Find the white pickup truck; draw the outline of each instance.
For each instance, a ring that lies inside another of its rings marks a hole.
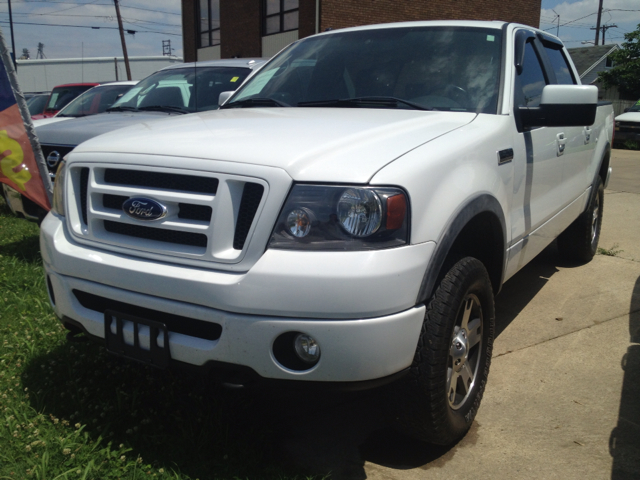
[[[556,238],[562,255],[587,263],[596,252],[603,210],[603,189],[608,180],[613,123],[612,106],[598,105],[596,87],[582,86],[565,48],[557,38],[528,26],[498,22],[403,22],[333,31],[300,40],[283,50],[227,99],[221,109],[131,127],[94,138],[74,148],[57,174],[53,209],[41,225],[41,244],[51,305],[72,336],[80,333],[104,343],[111,353],[162,367],[176,363],[219,368],[243,385],[252,378],[363,387],[393,382],[394,400],[390,404],[399,428],[431,443],[450,444],[466,433],[476,413],[487,381],[494,337],[494,296],[504,283]]]

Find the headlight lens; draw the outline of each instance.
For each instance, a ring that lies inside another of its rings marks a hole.
[[[408,203],[406,195],[401,189],[389,187],[324,186],[299,184],[294,186],[279,217],[269,244],[270,248],[316,250],[365,250],[387,248],[403,245],[408,242]]]
[[[339,222],[346,232],[355,237],[361,238],[369,236],[377,231],[381,225],[382,207],[379,197],[373,191],[364,189],[352,189],[346,189],[341,196],[337,207],[337,211]]]
[[[53,197],[53,201],[52,210],[59,215],[64,216],[65,214],[65,201],[64,197],[65,191],[65,177],[66,161],[61,161],[57,170],[54,184]]]

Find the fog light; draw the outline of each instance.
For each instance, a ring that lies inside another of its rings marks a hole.
[[[300,359],[311,364],[317,362],[320,356],[320,348],[316,341],[311,336],[304,334],[299,334],[295,337],[294,344],[296,353]]]

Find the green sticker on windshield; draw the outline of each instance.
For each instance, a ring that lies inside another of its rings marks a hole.
[[[493,35],[487,35],[486,40],[490,42],[494,42],[495,40],[495,36]]]
[[[238,82],[236,81],[240,78],[237,76],[233,77],[230,81],[232,83]]]

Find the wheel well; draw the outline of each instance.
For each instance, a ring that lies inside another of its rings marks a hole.
[[[501,222],[492,212],[482,212],[470,219],[457,236],[448,253],[438,278],[438,283],[456,262],[465,257],[474,257],[483,263],[489,275],[495,295],[501,289],[504,264],[504,237]]]

